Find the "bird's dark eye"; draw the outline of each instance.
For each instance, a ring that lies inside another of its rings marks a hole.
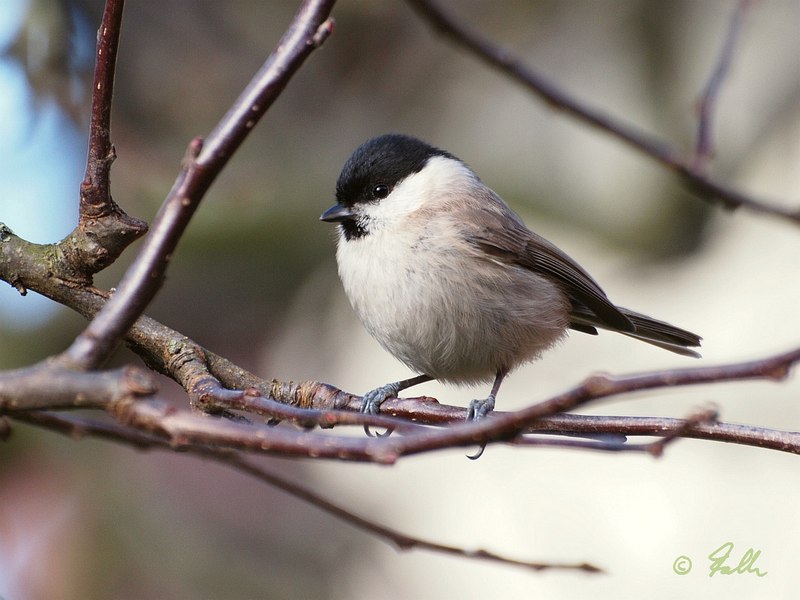
[[[382,199],[387,197],[389,193],[389,186],[385,184],[378,184],[373,188],[372,192],[374,197],[378,199]]]

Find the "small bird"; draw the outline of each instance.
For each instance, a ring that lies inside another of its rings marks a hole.
[[[534,360],[566,335],[568,329],[596,335],[597,328],[615,331],[685,356],[700,357],[692,348],[701,345],[699,335],[613,304],[592,277],[567,254],[532,231],[465,163],[453,155],[408,135],[388,134],[371,139],[358,148],[346,162],[336,184],[336,204],[322,214],[320,220],[338,224],[337,262],[339,274],[348,299],[365,328],[387,351],[420,375],[377,388],[365,394],[361,412],[378,414],[381,403],[409,387],[434,379],[447,383],[463,384],[494,381],[488,397],[471,401],[467,419],[480,419],[493,410],[502,379],[517,366]]]

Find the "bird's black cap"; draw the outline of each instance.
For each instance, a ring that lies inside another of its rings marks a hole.
[[[358,148],[346,162],[336,183],[336,197],[339,205],[352,206],[357,203],[377,200],[389,194],[396,185],[410,175],[419,172],[431,157],[438,156],[454,157],[446,151],[439,149],[411,136],[399,134],[386,134],[367,141]],[[380,186],[387,187],[376,194],[376,190]]]

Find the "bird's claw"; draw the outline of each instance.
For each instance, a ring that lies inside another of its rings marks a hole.
[[[381,404],[387,399],[396,395],[397,392],[391,384],[387,384],[387,385],[374,389],[364,394],[361,407],[360,412],[367,414],[371,414],[375,415],[379,414]]]
[[[485,443],[481,445],[476,453],[471,455],[467,453],[466,457],[471,460],[476,460],[480,458],[483,454],[486,448],[486,444]]]
[[[468,411],[467,418],[468,421],[476,421],[483,418],[494,409],[495,403],[495,398],[491,395],[484,399],[476,399],[471,401]]]
[[[495,399],[492,394],[485,399],[476,399],[471,401],[468,411],[467,418],[467,422],[476,421],[486,417],[494,408],[495,404]],[[471,460],[476,460],[482,456],[486,447],[486,443],[483,443],[475,454],[466,456]]]
[[[360,412],[366,414],[378,415],[380,411],[380,407],[383,402],[390,398],[396,397],[400,387],[397,384],[391,383],[367,392],[363,397]],[[394,431],[390,428],[381,434],[375,434],[375,437],[387,437]],[[367,436],[374,437],[368,425],[364,425],[364,430]]]

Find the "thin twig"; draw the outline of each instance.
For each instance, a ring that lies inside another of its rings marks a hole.
[[[643,452],[655,457],[662,457],[665,447],[684,437],[688,437],[689,433],[699,425],[705,423],[717,423],[718,412],[714,409],[704,409],[694,413],[685,419],[680,420],[680,426],[668,431],[659,439],[649,443],[636,444],[621,442],[616,440],[606,441],[601,439],[592,441],[586,440],[562,439],[545,439],[538,436],[520,435],[509,442],[513,445],[524,446],[537,446],[610,452]],[[570,415],[578,418],[582,415]]]
[[[661,457],[666,446],[683,437],[689,432],[697,426],[704,423],[712,423],[717,421],[718,413],[716,409],[712,408],[700,410],[687,417],[684,421],[681,427],[669,432],[661,438],[652,443],[647,446],[647,450],[652,456]]]
[[[540,419],[534,427],[550,432],[567,432],[575,434],[587,434],[602,435],[607,432],[617,435],[636,436],[661,436],[670,432],[680,432],[681,437],[686,438],[738,444],[796,454],[800,454],[800,431],[778,430],[755,426],[720,422],[699,423],[686,430],[686,420],[664,417],[608,416],[561,414]]]
[[[539,436],[520,435],[508,442],[510,445],[524,447],[544,447],[551,448],[585,450],[614,453],[619,452],[650,453],[649,448],[650,444],[634,444],[616,441],[567,439],[559,437],[553,438],[546,438]]]
[[[707,164],[713,157],[714,152],[713,135],[713,119],[716,102],[719,91],[732,63],[733,56],[740,32],[747,13],[753,4],[752,0],[740,0],[732,16],[726,37],[715,67],[706,85],[698,105],[698,129],[696,145],[692,165],[698,172],[704,171]]]
[[[396,530],[359,516],[329,501],[309,490],[265,470],[239,455],[231,454],[227,462],[236,468],[247,473],[313,505],[334,516],[349,523],[355,527],[384,541],[403,551],[418,549],[461,557],[494,562],[521,567],[537,571],[552,570],[576,570],[592,573],[602,573],[602,569],[588,563],[549,563],[526,561],[505,557],[482,549],[474,550],[434,542],[405,534]]]
[[[95,218],[110,214],[115,207],[111,198],[109,177],[111,165],[115,158],[115,151],[110,139],[112,99],[117,52],[124,4],[124,0],[106,0],[101,23],[97,33],[97,44],[95,70],[92,94],[91,117],[89,135],[89,149],[85,177],[81,185],[81,196],[80,209],[81,219]]]
[[[484,550],[469,550],[459,547],[437,543],[403,533],[360,516],[310,490],[271,471],[232,451],[204,446],[193,446],[187,449],[193,454],[219,462],[249,475],[315,507],[356,528],[404,551],[416,549],[521,567],[538,571],[547,570],[576,570],[592,573],[603,572],[597,567],[587,563],[549,563],[526,561],[506,557]],[[127,428],[112,422],[102,422],[77,416],[40,411],[16,415],[15,419],[62,433],[74,438],[90,435],[141,449],[171,449],[167,442],[155,435]]]
[[[553,83],[528,67],[517,57],[466,26],[431,0],[406,0],[425,19],[434,30],[446,36],[482,60],[524,86],[549,105],[607,133],[660,163],[680,176],[689,188],[705,200],[717,200],[730,210],[741,207],[756,212],[780,217],[800,225],[800,209],[788,209],[767,201],[755,198],[712,178],[681,157],[680,153],[664,141],[655,138],[620,120],[589,106],[566,93]]]

